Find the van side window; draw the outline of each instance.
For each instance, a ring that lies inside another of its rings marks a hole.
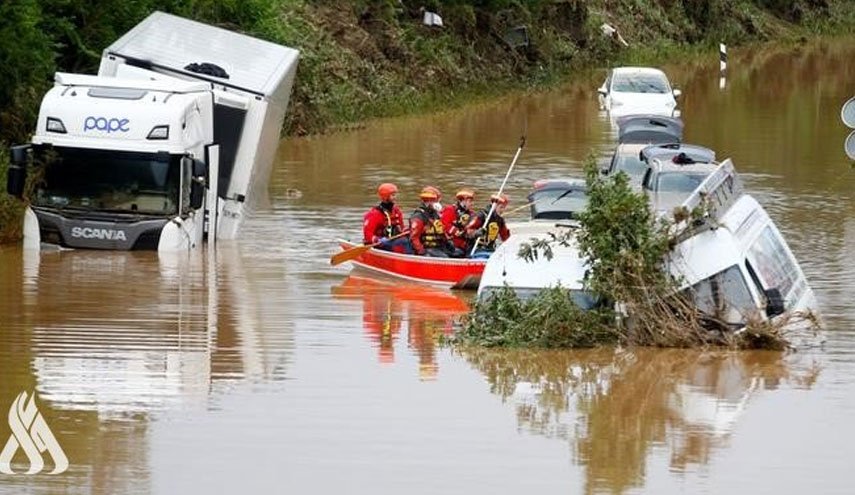
[[[770,226],[766,226],[758,237],[750,247],[748,254],[753,259],[752,266],[761,282],[763,289],[778,288],[787,302],[792,301],[795,297],[791,298],[791,292],[798,284],[799,274],[794,261],[776,231]]]
[[[684,294],[688,296],[702,313],[715,317],[729,324],[736,325],[746,324],[748,318],[758,311],[757,306],[752,297],[744,277],[738,265],[734,265],[712,276],[697,283],[685,290]]]

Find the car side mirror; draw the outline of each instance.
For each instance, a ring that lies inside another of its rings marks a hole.
[[[607,92],[608,93],[606,89],[601,87],[597,90],[598,94],[604,97],[607,96]]]
[[[783,296],[778,288],[765,289],[764,294],[767,300],[766,313],[769,318],[772,318],[785,312],[785,306]]]
[[[24,192],[27,172],[26,168],[31,145],[19,145],[10,148],[10,164],[7,170],[7,193],[22,200]]]
[[[676,98],[681,96],[682,92],[680,89],[673,89],[672,92],[674,97]]]

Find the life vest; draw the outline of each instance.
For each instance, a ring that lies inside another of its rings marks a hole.
[[[421,242],[425,248],[438,248],[445,247],[447,242],[442,222],[439,215],[433,207],[420,207],[414,211],[413,216],[419,218],[424,223],[424,230],[421,236]]]
[[[399,224],[403,222],[403,218],[398,221],[393,217],[397,212],[393,209],[391,212],[383,208],[379,205],[376,205],[374,208],[381,212],[385,217],[385,223],[383,228],[383,232],[385,237],[392,237],[400,233]]]
[[[464,231],[471,219],[472,211],[461,207],[460,203],[457,203],[456,208],[457,218],[453,224],[460,231]]]
[[[496,241],[500,234],[500,232],[505,223],[504,219],[495,212],[493,214],[490,218],[490,222],[484,227],[484,221],[487,217],[488,211],[483,211],[477,214],[481,220],[481,227],[484,228],[485,233],[480,238],[478,246],[486,250],[494,250],[495,248]]]

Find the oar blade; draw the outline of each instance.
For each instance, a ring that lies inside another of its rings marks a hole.
[[[335,266],[344,262],[352,260],[359,257],[365,252],[371,249],[372,245],[362,245],[344,250],[331,256],[330,261],[331,265]]]

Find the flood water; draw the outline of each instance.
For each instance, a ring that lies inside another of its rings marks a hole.
[[[459,185],[473,186],[484,197],[498,188],[523,133],[529,138],[507,186],[514,207],[538,177],[581,176],[581,163],[590,152],[602,154],[613,147],[614,131],[597,107],[595,92],[606,72],[583,75],[579,82],[546,94],[519,96],[433,116],[378,122],[351,133],[283,141],[272,178],[270,203],[247,222],[241,240],[189,255],[80,251],[34,254],[6,245],[0,252],[0,448],[11,436],[6,414],[19,393],[36,391],[38,408],[69,461],[67,472],[50,476],[53,461],[46,453],[44,473],[27,475],[28,459],[19,451],[12,466],[18,474],[0,474],[1,493],[519,493],[852,493],[855,452],[855,262],[854,175],[842,147],[848,131],[838,117],[842,103],[855,94],[855,38],[784,48],[731,50],[728,78],[720,88],[717,58],[664,68],[683,95],[680,99],[686,141],[715,148],[720,158],[732,157],[750,192],[764,203],[801,263],[821,305],[826,344],[794,353],[631,349],[567,351],[454,351],[435,345],[437,335],[453,332],[454,317],[465,311],[471,296],[357,276],[347,265],[329,266],[337,237],[359,238],[362,213],[374,203],[377,183],[397,182],[400,201],[410,210],[422,185],[437,184],[449,199]]]

